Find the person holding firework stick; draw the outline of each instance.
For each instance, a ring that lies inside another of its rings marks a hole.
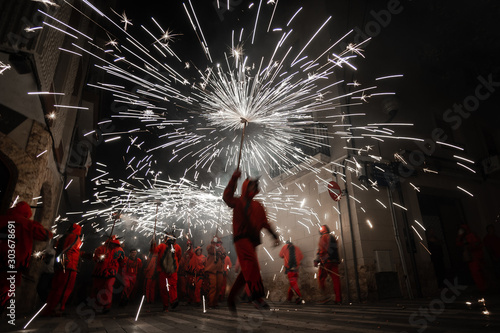
[[[234,244],[241,267],[241,271],[237,277],[232,287],[228,297],[228,307],[233,314],[236,314],[235,299],[240,289],[246,284],[250,290],[252,301],[255,306],[259,309],[270,308],[263,298],[265,293],[256,252],[256,247],[261,243],[260,238],[260,233],[263,228],[267,229],[274,238],[274,245],[279,246],[279,240],[268,221],[264,207],[260,202],[253,199],[259,192],[258,183],[258,179],[252,179],[248,178],[243,182],[241,196],[236,198],[234,195],[238,179],[242,175],[238,168],[233,174],[223,194],[223,198],[227,205],[233,209],[233,236]]]
[[[155,253],[158,253],[158,265],[157,263],[158,280],[161,298],[163,303],[163,308],[164,312],[169,312],[169,305],[174,310],[179,304],[177,292],[177,282],[178,278],[177,274],[180,260],[182,256],[182,251],[180,246],[176,243],[176,239],[173,235],[173,233],[165,233],[164,242],[159,245],[155,248]]]
[[[320,289],[322,294],[325,295],[325,282],[328,275],[331,277],[333,284],[335,295],[335,304],[341,304],[341,295],[340,276],[338,272],[339,257],[337,240],[330,233],[330,228],[326,225],[322,225],[320,228],[320,233],[321,235],[318,246],[317,256],[314,262],[314,266],[319,268],[319,273],[318,280]],[[322,304],[329,302],[329,297],[328,297],[318,302]]]

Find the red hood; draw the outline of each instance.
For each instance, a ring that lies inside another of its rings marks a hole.
[[[245,179],[242,185],[241,194],[242,197],[246,197],[247,188],[250,181],[248,178],[246,179]]]
[[[119,246],[121,245],[119,240],[118,239],[116,235],[113,235],[111,238],[106,241],[106,243],[109,243],[114,244]]]
[[[241,197],[246,198],[248,197],[248,192],[247,194],[248,187],[250,182],[255,181],[257,181],[257,179],[253,178],[255,179],[246,178],[242,184]],[[258,194],[260,192],[258,189],[254,195],[254,196]],[[253,199],[253,196],[252,197]]]
[[[72,233],[79,236],[81,235],[81,228],[82,230],[81,226],[75,223],[72,226],[71,233]]]
[[[28,219],[32,217],[32,212],[31,208],[27,202],[23,201],[17,203],[16,206],[10,209],[9,210],[9,214],[12,215],[20,215]]]
[[[219,243],[219,242],[222,243],[222,241],[218,236],[214,236],[212,240],[211,241],[212,244]]]

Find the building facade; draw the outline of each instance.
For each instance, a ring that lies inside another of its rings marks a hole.
[[[78,10],[83,10],[76,1],[55,1],[53,5],[25,0],[19,1],[3,1],[0,8],[3,17],[9,17],[0,23],[0,62],[11,67],[0,75],[0,125],[0,166],[2,173],[0,213],[4,214],[8,208],[19,201],[26,201],[33,207],[34,218],[48,228],[55,230],[57,217],[68,203],[81,202],[84,189],[86,171],[90,164],[89,155],[80,154],[78,158],[70,158],[79,137],[75,133],[83,117],[91,126],[97,109],[93,107],[96,96],[85,92],[84,82],[88,72],[89,60],[87,56],[69,52],[73,44],[84,45],[89,38],[68,29],[68,24],[89,35],[96,33],[86,20],[80,20]],[[26,300],[17,309],[20,313],[33,310],[37,306],[36,287],[42,264],[38,258],[33,257],[30,269],[23,277],[22,283],[16,292],[16,297]],[[33,251],[42,250],[49,244],[37,242]]]

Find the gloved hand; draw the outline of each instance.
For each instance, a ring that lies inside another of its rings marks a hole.
[[[241,171],[239,169],[239,168],[235,170],[232,176],[232,178],[234,178],[239,179],[241,176]]]
[[[320,263],[320,261],[316,259],[315,261],[314,259],[314,267],[318,267]]]

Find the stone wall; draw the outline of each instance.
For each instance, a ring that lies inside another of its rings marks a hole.
[[[18,201],[26,201],[32,206],[36,206],[39,201],[43,201],[40,205],[42,210],[42,214],[36,214],[41,217],[39,221],[48,229],[52,226],[57,208],[58,198],[62,184],[57,172],[54,172],[54,162],[51,150],[51,141],[49,133],[37,122],[33,122],[29,140],[26,149],[23,150],[12,140],[0,132],[0,149],[5,156],[9,159],[16,168],[18,172],[18,179],[12,199],[13,201],[19,195]],[[37,301],[38,297],[36,293],[36,288],[42,264],[39,259],[32,258],[31,265],[29,271],[23,276],[21,285],[17,288],[16,297],[25,301],[16,303],[16,311],[21,314],[33,311],[38,306]],[[40,251],[46,248],[46,242],[35,242],[34,247],[34,251]],[[36,156],[45,149],[49,151],[37,158]],[[34,201],[33,198],[38,197],[43,190],[43,197]]]

